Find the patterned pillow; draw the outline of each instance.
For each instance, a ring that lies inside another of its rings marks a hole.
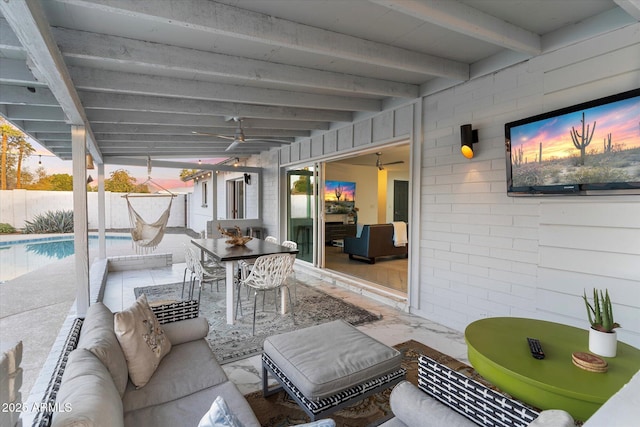
[[[114,329],[125,356],[130,379],[135,386],[139,388],[147,384],[162,359],[171,350],[171,344],[150,307],[143,293],[131,307],[114,315]]]
[[[197,318],[199,315],[199,302],[196,300],[186,300],[184,301],[180,301],[156,305],[150,304],[152,310],[156,316],[160,324],[170,323],[188,319]]]
[[[490,389],[476,381],[439,363],[424,355],[419,357],[419,367],[418,382],[420,389],[479,425],[484,426],[515,427],[525,427],[538,417],[538,412],[519,402],[509,398],[500,393]]]

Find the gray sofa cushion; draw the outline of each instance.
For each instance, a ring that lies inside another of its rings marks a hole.
[[[78,348],[83,348],[90,351],[105,365],[112,377],[117,390],[121,397],[124,393],[128,379],[128,371],[125,357],[113,329],[114,315],[103,303],[95,303],[89,307],[81,329],[80,337],[78,343]]]
[[[392,423],[382,425],[385,427],[390,427],[395,425],[403,425],[410,427],[438,427],[442,426],[453,427],[478,427],[475,423],[454,411],[449,407],[441,403],[429,396],[407,381],[404,381],[397,385],[392,392],[390,398],[390,402],[392,410],[397,419]],[[396,422],[401,420],[400,424]]]
[[[164,358],[146,385],[138,389],[129,381],[123,399],[123,406],[125,412],[165,403],[181,397],[189,395],[227,381],[227,377],[215,358],[213,353],[205,340],[201,339],[174,346]],[[213,400],[207,404],[204,414]]]
[[[171,323],[166,323],[162,325],[166,336],[173,345],[178,345],[184,343],[201,339],[206,337],[209,331],[209,325],[207,319],[203,317],[197,317],[199,318],[194,318]]]
[[[76,349],[70,354],[57,397],[57,402],[61,409],[53,413],[52,427],[82,426],[89,427],[114,427],[123,426],[122,411],[122,401],[109,372],[99,359],[86,349]]]
[[[159,405],[151,406],[134,411],[124,412],[124,426],[129,427],[137,427],[145,425],[157,427],[197,426],[200,420],[208,410],[217,396],[222,396],[231,410],[238,418],[244,427],[260,427],[260,424],[253,413],[249,405],[233,383],[227,381],[217,386],[202,390],[185,397]]]
[[[401,358],[400,352],[370,337],[343,320],[339,320],[312,327],[269,337],[264,341],[264,351],[296,387],[310,400],[315,400],[330,396],[359,383],[399,369]],[[331,346],[325,346],[325,350],[319,351],[318,342],[330,342]]]

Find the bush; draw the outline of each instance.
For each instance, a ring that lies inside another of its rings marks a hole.
[[[16,229],[14,227],[7,223],[0,223],[0,234],[8,234],[15,233],[16,231]]]
[[[69,210],[70,211],[48,211],[43,214],[36,215],[32,221],[25,221],[25,227],[22,233],[29,234],[58,233],[69,233],[73,232],[73,211]]]

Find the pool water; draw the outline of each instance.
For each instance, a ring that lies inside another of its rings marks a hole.
[[[73,237],[68,235],[63,237],[57,237],[35,238],[27,240],[0,243],[0,284],[41,267],[68,257],[74,254],[74,244]],[[126,236],[106,236],[106,243],[107,247],[118,245],[131,245],[131,238]],[[89,250],[97,249],[98,245],[98,236],[89,236]]]

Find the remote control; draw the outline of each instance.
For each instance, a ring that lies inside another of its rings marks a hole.
[[[532,356],[537,359],[544,359],[545,355],[539,340],[534,338],[530,338],[528,337],[527,339]]]

